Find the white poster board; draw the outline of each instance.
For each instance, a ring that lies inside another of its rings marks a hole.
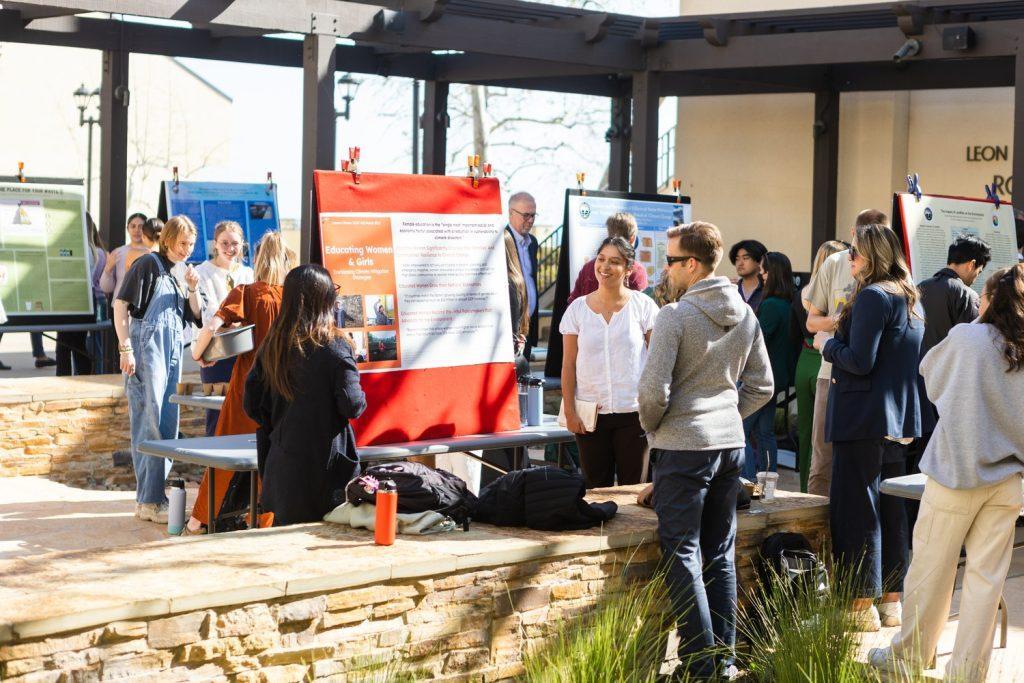
[[[637,261],[645,267],[649,280],[653,284],[666,262],[667,239],[666,232],[670,227],[691,222],[692,208],[688,197],[677,198],[669,195],[643,195],[632,193],[602,192],[588,192],[584,195],[575,190],[568,190],[566,198],[566,225],[569,255],[569,284],[571,288],[584,264],[595,256],[600,243],[608,236],[605,224],[608,217],[619,212],[626,212],[633,215],[638,225]]]
[[[992,200],[929,195],[922,195],[919,199],[913,194],[901,193],[896,195],[895,200],[913,280],[919,282],[932,276],[947,265],[948,248],[959,235],[970,234],[985,240],[991,248],[992,261],[971,287],[980,294],[987,276],[999,268],[1014,265],[1018,262],[1015,225],[1012,205],[1001,202],[998,208]]]

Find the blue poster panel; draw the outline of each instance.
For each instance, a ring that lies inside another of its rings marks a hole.
[[[234,221],[241,225],[246,238],[245,263],[251,266],[254,246],[267,231],[281,229],[277,207],[277,184],[266,183],[176,182],[168,181],[163,183],[163,196],[168,216],[185,214],[195,223],[200,234],[189,262],[199,263],[212,257],[215,226],[222,221]]]

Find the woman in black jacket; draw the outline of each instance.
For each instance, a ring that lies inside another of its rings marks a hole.
[[[903,500],[879,495],[880,480],[905,474],[908,442],[921,435],[921,405],[918,380],[918,365],[925,321],[914,311],[918,296],[895,233],[885,225],[858,226],[849,254],[851,270],[858,284],[853,298],[840,314],[835,339],[820,331],[813,341],[825,360],[833,364],[825,431],[826,440],[833,444],[832,481],[830,491],[830,521],[833,549],[837,560],[858,583],[858,595],[852,607],[861,630],[878,630],[880,625],[893,626],[901,624],[900,597],[908,563],[908,522]],[[872,600],[881,597],[877,610]]]
[[[258,357],[245,385],[244,410],[259,426],[257,432],[258,467],[262,482],[261,504],[264,511],[273,513],[275,527],[319,520],[344,499],[344,487],[351,477],[357,460],[354,433],[348,421],[359,417],[367,406],[350,344],[337,334],[334,317],[337,290],[326,269],[317,265],[303,265],[291,271],[285,279],[280,313],[259,350]]]

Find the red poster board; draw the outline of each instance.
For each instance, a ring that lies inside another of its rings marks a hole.
[[[496,216],[502,214],[498,180],[491,178],[480,179],[476,189],[469,178],[439,176],[361,173],[357,181],[350,172],[316,171],[313,176],[323,262],[341,288],[340,296],[365,297],[365,307],[374,306],[381,319],[366,318],[365,326],[354,334],[366,334],[370,350],[365,363],[361,363],[361,383],[367,398],[367,411],[353,423],[359,446],[515,430],[520,426],[514,362],[496,362],[411,369],[402,367],[404,349],[399,336],[389,329],[400,329],[402,312],[393,272],[388,276],[388,250],[402,245],[390,245],[390,237],[382,238],[384,221],[376,216],[406,213]],[[341,276],[342,259],[356,258],[352,252],[365,247],[365,239],[379,246],[370,257],[384,254],[383,267],[365,283]],[[376,214],[369,217],[332,216],[328,214]],[[507,311],[500,324],[508,325]],[[374,358],[373,353],[379,349],[382,355]]]

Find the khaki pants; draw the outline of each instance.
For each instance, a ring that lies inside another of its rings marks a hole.
[[[812,453],[807,492],[811,494],[829,497],[832,471],[832,445],[825,440],[825,422],[830,383],[830,379],[818,378],[814,400],[812,434]]]
[[[1011,559],[1015,522],[1022,505],[1021,475],[1015,475],[996,485],[966,490],[950,489],[928,478],[913,536],[913,558],[906,578],[901,632],[892,641],[893,656],[922,669],[933,660],[938,641],[948,617],[961,546],[965,545],[967,559],[962,586],[959,622],[952,657],[946,669],[946,681],[984,681],[989,666],[998,605]]]

